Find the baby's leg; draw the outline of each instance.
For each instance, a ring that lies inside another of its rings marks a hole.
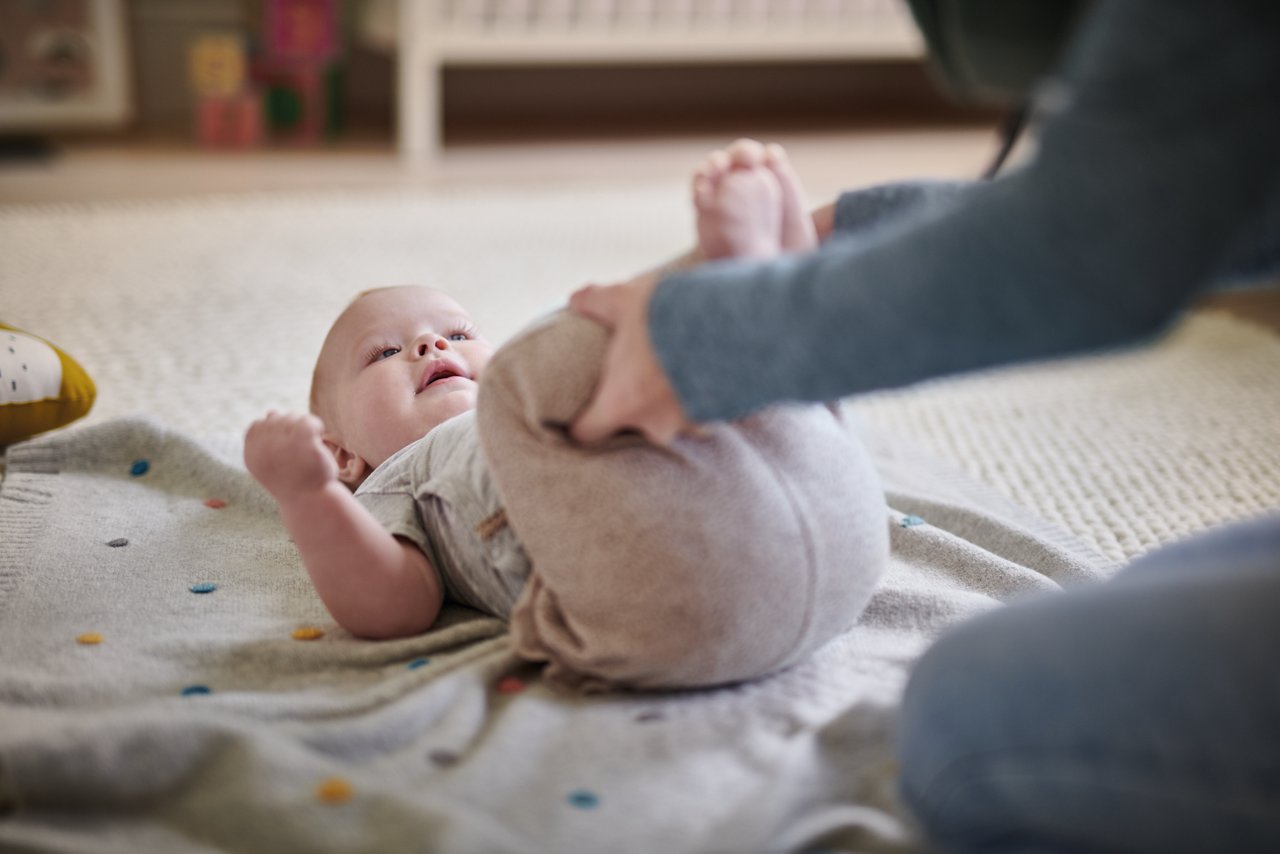
[[[707,424],[701,434],[659,448],[632,434],[586,448],[569,441],[565,427],[592,395],[609,332],[588,319],[562,312],[523,332],[494,354],[481,385],[475,421],[510,524],[529,556],[533,571],[511,614],[512,647],[520,657],[549,664],[544,673],[549,682],[586,689],[616,686],[659,688],[706,686],[758,677],[793,663],[852,624],[869,599],[887,561],[888,537],[883,495],[868,451],[822,406],[777,407],[729,424]]]
[[[741,139],[725,149],[714,151],[693,177],[693,197],[696,211],[699,246],[708,259],[736,257],[768,258],[783,252],[807,251],[817,245],[816,234],[800,184],[780,145],[765,146],[753,140]]]

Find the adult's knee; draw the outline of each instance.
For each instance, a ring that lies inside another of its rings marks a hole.
[[[1053,627],[1053,601],[1000,610],[971,621],[945,634],[921,657],[909,680],[902,707],[899,736],[902,795],[930,838],[946,851],[999,851],[1002,844],[1021,837],[1027,825],[1036,823],[1037,799],[1018,781],[1027,764],[1039,761],[1032,755],[1043,749],[1052,751],[1053,736],[1042,739],[1053,707],[1072,702],[1070,680],[1055,680],[1055,661],[1072,654]]]

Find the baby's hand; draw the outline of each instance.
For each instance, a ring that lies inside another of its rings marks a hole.
[[[247,469],[277,501],[282,502],[319,491],[338,478],[337,462],[322,441],[323,422],[313,415],[279,414],[270,411],[266,417],[253,423],[246,434],[244,456]]]

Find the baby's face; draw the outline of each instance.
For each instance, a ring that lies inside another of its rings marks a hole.
[[[375,467],[446,420],[474,408],[480,376],[494,349],[481,335],[468,313],[449,296],[428,288],[411,286],[378,290],[362,296],[341,315],[327,337],[317,365],[316,393],[326,429],[342,446]]]

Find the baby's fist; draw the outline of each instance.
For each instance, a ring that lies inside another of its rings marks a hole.
[[[266,417],[253,423],[246,434],[244,456],[246,466],[255,479],[274,497],[281,502],[321,490],[338,478],[337,462],[322,440],[323,423],[313,415],[279,414],[270,411]]]

